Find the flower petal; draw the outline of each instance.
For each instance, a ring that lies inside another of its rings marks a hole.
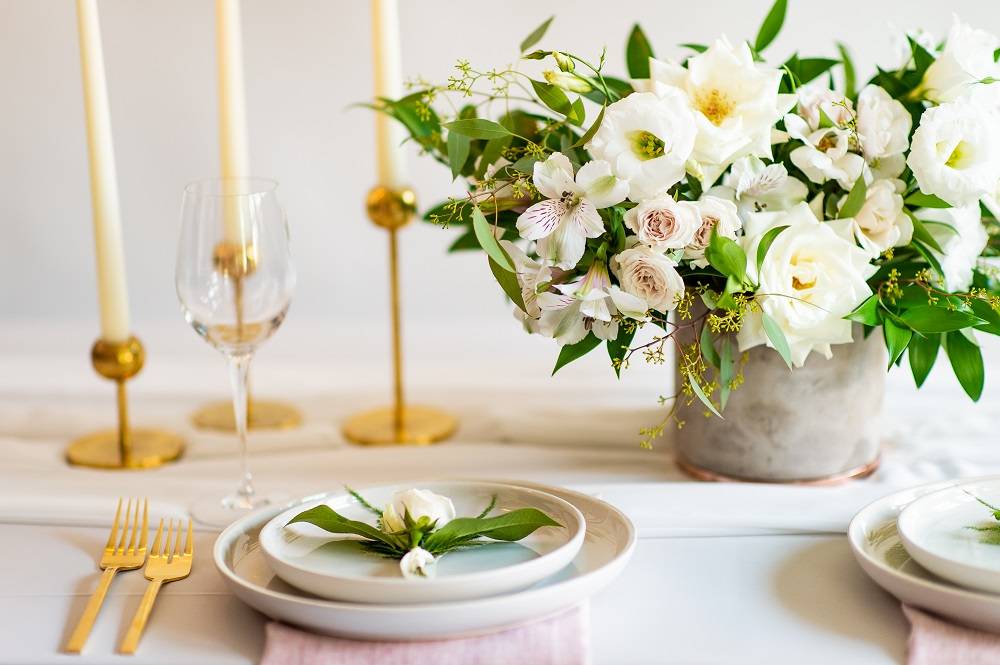
[[[574,182],[573,166],[564,154],[556,152],[543,162],[536,162],[533,171],[533,183],[543,196],[553,199],[559,199],[566,191],[577,193],[577,188]]]
[[[628,182],[614,176],[609,163],[603,160],[594,160],[583,165],[576,175],[576,184],[583,193],[584,197],[588,200],[598,209],[604,208],[615,205],[624,201],[628,194]]]
[[[646,302],[641,298],[623,291],[619,286],[612,286],[609,290],[609,295],[613,303],[620,313],[629,318],[640,320],[645,318],[648,307]]]
[[[559,225],[555,232],[538,240],[536,250],[539,256],[551,260],[558,268],[571,269],[575,267],[585,253],[586,237],[580,233],[577,224],[567,222]]]
[[[516,225],[521,237],[530,240],[536,240],[548,236],[561,224],[569,209],[565,203],[557,199],[550,199],[534,204],[518,217]]]
[[[588,238],[594,238],[598,237],[604,233],[604,222],[593,203],[588,199],[583,199],[570,211],[570,220],[577,232]]]

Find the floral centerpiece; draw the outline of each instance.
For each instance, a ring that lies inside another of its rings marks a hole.
[[[786,2],[777,0],[752,41],[683,44],[681,57],[658,59],[638,24],[627,41],[628,80],[608,75],[604,51],[595,60],[560,50],[537,50],[552,18],[521,42],[521,65],[481,71],[463,60],[445,85],[414,81],[412,93],[402,99],[380,99],[377,108],[401,121],[420,148],[468,185],[466,192],[430,209],[426,220],[461,231],[451,250],[484,250],[492,272],[526,331],[555,339],[560,347],[555,371],[603,344],[617,373],[640,354],[648,362],[663,363],[669,346],[676,349],[679,381],[663,422],[643,432],[646,446],[672,421],[682,425],[678,406],[696,404],[707,414],[722,415],[742,379],[748,351],[764,347],[797,371],[812,357],[832,358],[840,346],[877,334],[883,338],[890,368],[907,357],[915,382],[922,384],[943,349],[964,391],[975,401],[983,391],[984,369],[976,333],[1000,334],[997,197],[1000,180],[1000,39],[957,21],[942,43],[923,33],[907,35],[901,60],[865,79],[857,73],[845,45],[837,45],[837,57],[792,56],[780,64],[767,64],[765,53],[784,22]],[[536,76],[521,70],[540,64]]]

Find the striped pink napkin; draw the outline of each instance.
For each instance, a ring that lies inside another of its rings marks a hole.
[[[367,642],[312,634],[277,622],[269,622],[266,627],[266,642],[261,665],[508,665],[584,665],[589,662],[589,615],[585,606],[580,606],[558,616],[500,632],[476,637],[418,642]]]
[[[908,645],[907,665],[995,665],[1000,662],[1000,635],[993,634],[956,625],[909,606],[903,604],[903,612],[911,624],[911,632]]]

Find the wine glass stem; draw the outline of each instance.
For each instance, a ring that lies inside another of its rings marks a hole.
[[[251,358],[250,354],[231,356],[229,357],[230,374],[233,396],[233,408],[239,445],[239,453],[241,468],[241,480],[237,492],[240,497],[248,500],[252,498],[254,491],[251,474],[248,467],[247,450],[247,419],[248,391],[247,387],[249,366]]]

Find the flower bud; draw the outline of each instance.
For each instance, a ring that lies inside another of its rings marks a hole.
[[[561,71],[566,72],[573,72],[575,68],[575,63],[573,59],[562,53],[554,50],[551,54]]]
[[[548,70],[543,73],[545,80],[550,84],[570,92],[585,93],[592,90],[592,86],[584,80],[575,75],[568,73]]]

